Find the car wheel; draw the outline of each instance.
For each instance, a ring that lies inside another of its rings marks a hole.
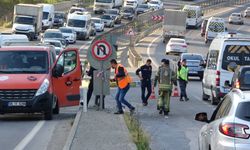
[[[199,77],[201,82],[203,79],[203,75],[200,75]]]
[[[51,105],[50,108],[50,109],[45,112],[44,113],[44,119],[47,120],[52,120],[53,116],[53,110]]]
[[[60,110],[58,102],[58,100],[56,100],[56,106],[53,110],[53,114],[59,114]]]
[[[209,96],[204,93],[204,92],[203,90],[202,98],[205,102],[206,101],[209,99]]]

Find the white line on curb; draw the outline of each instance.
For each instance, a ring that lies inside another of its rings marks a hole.
[[[39,121],[27,135],[23,139],[14,149],[15,150],[23,150],[29,143],[34,137],[42,127],[44,125],[45,121]]]
[[[150,49],[153,43],[160,38],[161,38],[161,35],[153,39],[149,45],[148,45],[147,49],[147,53],[148,57],[152,60],[153,65],[157,68],[159,64],[153,60],[151,56],[150,55]]]

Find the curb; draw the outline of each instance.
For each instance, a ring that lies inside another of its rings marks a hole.
[[[69,134],[69,135],[63,148],[63,150],[70,150],[75,136],[79,122],[82,114],[83,108],[84,107],[80,106],[76,116],[74,120],[74,122]]]

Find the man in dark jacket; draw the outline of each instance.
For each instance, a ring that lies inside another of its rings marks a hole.
[[[149,59],[145,62],[147,63],[136,70],[136,75],[140,78],[141,84],[141,97],[143,105],[146,106],[148,105],[148,100],[152,92],[151,79],[152,71],[151,60]],[[147,88],[147,94],[145,97],[145,91]]]

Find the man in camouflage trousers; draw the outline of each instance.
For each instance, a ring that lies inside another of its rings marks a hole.
[[[154,85],[155,87],[158,81],[159,87],[159,98],[157,106],[159,113],[160,114],[164,113],[165,118],[168,118],[168,114],[170,110],[170,100],[172,89],[173,84],[176,85],[177,85],[176,79],[176,75],[175,71],[171,69],[169,64],[169,60],[165,59],[162,59],[162,65],[159,67],[156,75]]]

